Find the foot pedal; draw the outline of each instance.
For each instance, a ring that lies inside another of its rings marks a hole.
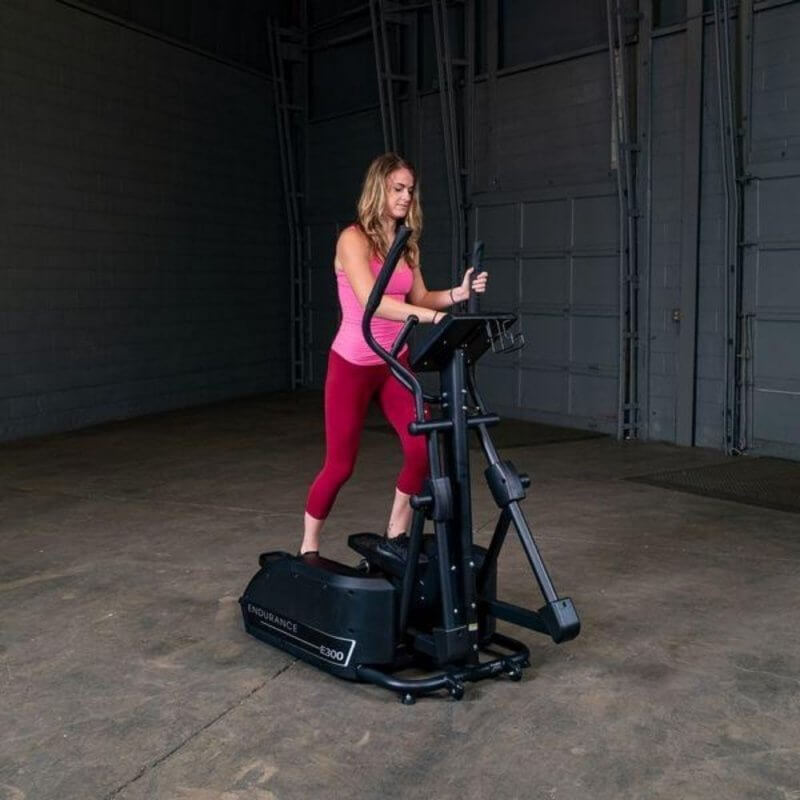
[[[359,533],[351,535],[348,539],[348,543],[351,548],[361,555],[372,565],[376,566],[385,573],[399,578],[403,576],[405,572],[406,560],[393,553],[386,551],[379,547],[384,537],[374,533]],[[427,563],[427,556],[421,551],[418,563]]]
[[[272,563],[278,562],[283,559],[291,557],[291,554],[285,551],[269,551],[260,554],[258,561],[261,568],[263,568]]]

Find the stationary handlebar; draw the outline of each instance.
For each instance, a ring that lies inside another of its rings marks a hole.
[[[477,239],[474,244],[472,261],[471,265],[473,268],[473,278],[482,272],[482,267],[484,248],[483,242]],[[473,292],[470,285],[467,303],[467,309],[469,313],[479,313],[479,298],[476,292]]]
[[[362,324],[362,332],[365,340],[372,350],[388,363],[396,377],[414,396],[417,421],[424,422],[424,398],[422,386],[413,373],[404,366],[396,357],[412,329],[420,321],[413,314],[407,319],[401,332],[390,353],[383,348],[374,337],[371,330],[371,321],[382,299],[397,263],[412,232],[407,226],[400,226],[390,247],[365,306]]]

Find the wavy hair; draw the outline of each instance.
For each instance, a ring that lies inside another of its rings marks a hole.
[[[408,227],[413,231],[402,254],[411,267],[419,266],[419,241],[422,229],[422,213],[419,198],[419,186],[416,171],[412,164],[394,152],[388,152],[374,159],[367,170],[358,202],[357,209],[359,226],[369,240],[374,254],[380,257],[385,257],[391,244],[385,237],[382,219],[385,211],[387,195],[387,180],[389,175],[399,169],[404,168],[410,171],[414,177],[415,185],[404,223]]]

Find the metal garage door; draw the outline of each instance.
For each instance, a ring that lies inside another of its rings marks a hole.
[[[800,164],[791,174],[784,163],[771,168],[764,165],[758,169],[759,175],[748,187],[746,213],[747,224],[743,279],[745,353],[748,357],[744,415],[746,440],[752,450],[800,458],[800,229],[798,225],[797,199],[800,194]]]
[[[486,305],[492,309],[509,309],[519,314],[527,345],[519,354],[487,358],[482,368],[482,381],[490,406],[505,415],[609,432],[616,431],[619,364],[619,289],[618,210],[615,186],[589,186],[572,193],[563,190],[518,198],[478,200],[474,219],[476,235],[485,242],[486,264],[492,275]]]

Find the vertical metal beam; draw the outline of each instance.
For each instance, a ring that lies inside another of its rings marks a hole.
[[[649,438],[650,312],[650,291],[652,279],[651,243],[652,239],[652,150],[651,146],[652,126],[652,45],[653,0],[640,0],[639,8],[636,79],[637,90],[636,111],[637,139],[639,147],[637,162],[637,197],[639,213],[636,219],[638,249],[637,258],[639,282],[638,305],[639,305],[637,391],[639,402],[639,437]]]
[[[753,0],[740,0],[737,21],[736,69],[738,77],[737,88],[737,107],[739,114],[739,163],[745,171],[749,163],[751,90],[752,84],[753,21]]]
[[[688,0],[686,39],[686,72],[683,150],[683,177],[680,294],[680,311],[681,317],[678,350],[677,402],[676,407],[676,444],[693,445],[695,440],[696,397],[697,318],[700,192],[702,116],[703,39],[704,33],[703,0]]]
[[[621,3],[617,0],[606,0],[608,35],[610,80],[617,150],[616,167],[619,216],[619,296],[618,300],[619,332],[617,439],[635,438],[638,433],[637,351],[638,313],[637,234],[635,220],[637,215],[636,190],[634,178],[634,152],[636,148],[630,124],[628,81],[628,51]]]
[[[736,254],[739,271],[736,301],[740,316],[737,334],[737,364],[736,377],[738,388],[735,406],[737,410],[733,432],[735,445],[738,450],[745,451],[750,445],[750,427],[748,423],[748,361],[750,349],[748,333],[751,320],[744,312],[743,301],[744,266],[744,252],[742,242],[744,238],[746,205],[745,194],[751,184],[749,178],[751,122],[753,38],[753,0],[740,0],[737,22],[736,70],[737,74],[736,90],[737,126],[738,131],[737,154],[739,189],[739,200],[737,229],[740,233]]]
[[[271,16],[267,16],[266,24],[267,28],[268,48],[273,79],[274,101],[285,208],[289,237],[290,307],[290,386],[295,389],[298,385],[298,354],[302,352],[302,327],[297,324],[302,312],[298,299],[296,266],[298,262],[296,227],[297,221],[294,186],[292,174],[291,149],[286,111],[287,102],[282,62],[281,46],[278,25]]]
[[[388,112],[391,150],[395,152],[399,149],[397,119],[397,111],[395,99],[394,80],[386,22],[385,11],[383,7],[383,0],[375,0],[377,4],[380,29],[380,36],[382,44],[385,87],[386,93],[386,103]]]
[[[305,318],[306,348],[303,354],[305,367],[304,372],[305,385],[314,385],[314,360],[312,356],[314,331],[313,326],[314,316],[310,308],[311,290],[312,292],[311,267],[310,230],[307,223],[308,217],[310,183],[309,179],[311,162],[308,143],[310,123],[311,71],[309,0],[301,0],[302,49],[305,54],[301,83],[303,113],[302,114],[302,139],[303,143],[302,180],[303,197],[302,204],[303,215],[302,238],[302,266],[305,285]]]
[[[736,355],[738,351],[739,323],[741,316],[738,287],[740,270],[738,253],[739,229],[738,141],[735,131],[737,117],[732,75],[733,67],[730,52],[729,12],[720,0],[714,0],[713,5],[717,98],[720,144],[719,150],[723,183],[723,267],[724,307],[723,342],[724,362],[724,395],[722,425],[722,446],[728,454],[735,450],[735,431],[738,426],[738,411],[736,386],[738,373]]]
[[[303,176],[298,177],[299,164],[295,144],[293,113],[306,110],[307,104],[297,105],[289,94],[285,66],[284,40],[278,22],[268,15],[266,21],[269,55],[273,78],[275,108],[283,187],[289,236],[290,308],[290,348],[291,352],[290,385],[294,389],[307,383],[308,312],[307,303],[307,277],[305,273],[304,246],[305,241],[304,206],[304,194],[298,191],[298,185]],[[301,55],[299,59],[302,69],[306,68],[307,60]]]
[[[406,38],[409,69],[407,129],[408,134],[405,138],[405,147],[414,163],[419,163],[421,150],[421,119],[419,95],[419,66],[418,62],[420,37],[419,32],[419,10],[411,11],[412,23],[409,27],[409,32]]]
[[[455,107],[453,68],[448,20],[448,12],[445,0],[432,0],[432,8],[442,122],[445,159],[448,181],[448,192],[451,215],[451,280],[455,283],[459,282],[465,246],[464,235],[462,175],[459,141],[459,127]]]
[[[624,168],[626,136],[621,108],[625,101],[620,84],[618,73],[625,68],[621,64],[621,51],[624,46],[624,40],[617,45],[614,22],[616,14],[614,0],[606,0],[606,8],[612,124],[612,132],[616,147],[614,153],[615,161],[612,165],[616,174],[618,209],[618,228],[617,232],[619,253],[618,262],[618,376],[617,399],[617,439],[622,439],[624,431],[626,385],[626,318],[627,310],[626,273],[628,269],[626,255],[626,228],[629,212],[627,198],[624,188]]]
[[[469,228],[469,218],[472,202],[475,162],[475,99],[476,55],[475,42],[477,26],[476,19],[476,0],[467,0],[464,7],[465,47],[465,54],[466,62],[463,104],[464,112],[463,141],[464,145],[463,150],[464,154],[463,163],[465,169],[463,202],[464,206],[465,243],[471,240]]]
[[[409,98],[412,113],[416,118],[416,61],[415,56],[413,75],[401,74],[393,69],[388,27],[392,25],[395,31],[412,29],[412,34],[402,36],[407,46],[410,38],[416,47],[416,24],[409,24],[397,18],[406,11],[410,11],[416,23],[416,11],[412,9],[406,9],[401,5],[390,6],[391,17],[383,0],[369,0],[369,7],[380,109],[381,121],[385,151],[399,152],[402,145],[408,145],[400,135],[400,111],[397,101],[395,82],[402,81],[410,87]]]
[[[387,66],[383,62],[384,50],[382,43],[382,35],[384,28],[382,21],[382,9],[380,5],[380,0],[369,0],[369,5],[377,83],[381,121],[385,151],[394,150],[394,135],[391,127],[390,112],[387,107],[387,99],[386,95],[387,83],[384,79]]]
[[[487,188],[493,190],[498,188],[496,128],[497,93],[497,74],[499,66],[499,0],[486,0],[487,10],[486,43],[487,67],[487,101],[486,105],[487,113],[487,150],[486,154]]]
[[[639,418],[638,377],[638,244],[636,220],[639,212],[635,178],[636,168],[634,161],[638,152],[638,145],[630,121],[631,116],[636,114],[629,109],[630,95],[628,88],[628,47],[625,34],[625,25],[622,2],[616,0],[616,26],[620,52],[621,104],[621,120],[625,133],[623,158],[624,170],[624,185],[627,202],[627,213],[625,229],[626,237],[625,312],[625,401],[623,410],[622,435],[626,438],[637,438]]]

